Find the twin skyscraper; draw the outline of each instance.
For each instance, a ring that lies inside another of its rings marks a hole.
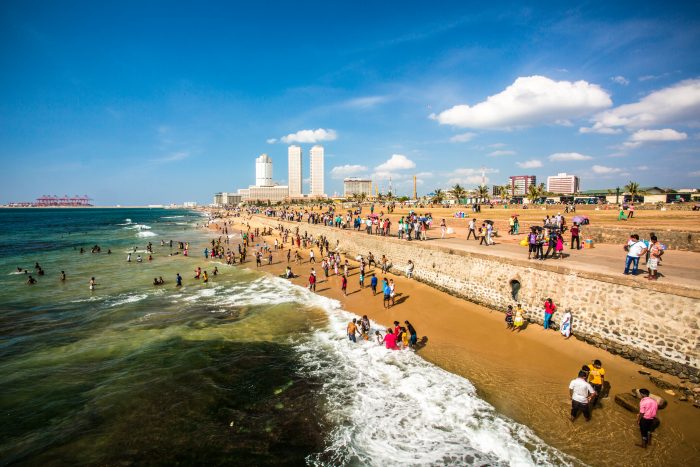
[[[289,198],[304,198],[303,189],[303,174],[302,149],[300,146],[292,145],[288,149],[288,176]],[[310,189],[308,197],[325,197],[324,174],[324,146],[316,145],[309,150],[310,178]]]

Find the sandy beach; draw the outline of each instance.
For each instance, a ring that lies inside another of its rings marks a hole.
[[[315,267],[319,279],[316,292],[340,301],[344,309],[361,316],[365,314],[374,321],[388,327],[395,320],[402,322],[407,319],[416,327],[420,339],[425,337],[426,343],[418,352],[425,359],[449,371],[469,379],[477,388],[479,395],[507,416],[532,428],[543,440],[590,465],[610,466],[639,465],[694,465],[700,460],[700,432],[697,428],[700,417],[700,410],[665,393],[650,382],[648,377],[638,372],[646,370],[639,365],[573,338],[565,340],[559,332],[532,325],[518,333],[505,329],[504,314],[457,298],[402,276],[385,274],[397,283],[396,305],[388,310],[383,308],[381,295],[373,296],[369,288],[359,289],[357,262],[349,257],[352,267],[348,282],[348,297],[341,294],[339,276],[323,277],[319,252],[315,249],[317,264],[308,264],[308,250],[301,249],[302,265],[291,264],[294,273],[299,276],[292,281],[300,286],[307,286],[310,267]],[[602,407],[593,411],[593,420],[587,424],[581,416],[572,424],[569,419],[570,401],[567,387],[583,364],[589,363],[594,359],[602,360],[611,387],[609,397],[602,400]],[[635,415],[614,403],[614,395],[645,387],[669,400],[668,407],[658,412],[661,424],[649,449],[645,450],[635,446],[639,437]],[[283,274],[286,266],[287,244],[283,254],[275,252],[272,266],[265,265],[261,269],[273,275]],[[233,233],[246,228],[241,218],[227,218],[239,222],[230,229]],[[381,271],[368,268],[367,285],[373,272],[382,277]],[[254,217],[247,221],[253,229],[257,226]],[[271,246],[275,237],[267,236],[263,238]],[[250,260],[243,265],[255,269],[255,262]],[[667,380],[678,383],[677,379],[664,375]],[[213,233],[218,232],[218,225],[212,224]]]

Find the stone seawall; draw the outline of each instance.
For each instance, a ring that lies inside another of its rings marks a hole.
[[[636,229],[632,223],[628,228],[595,227],[589,226],[583,226],[583,237],[593,239],[595,243],[618,244],[623,245],[628,241],[629,237],[632,233],[637,233],[641,239],[649,239],[652,232],[656,234],[660,242],[672,250],[683,250],[687,251],[700,252],[700,232],[682,231],[674,231],[659,229],[655,230],[651,229]]]
[[[573,335],[594,345],[654,369],[700,382],[700,354],[698,316],[700,308],[700,290],[655,283],[641,284],[634,279],[574,270],[566,266],[495,257],[485,254],[451,250],[424,242],[411,242],[305,223],[282,222],[285,227],[327,237],[332,249],[337,243],[340,251],[352,257],[370,252],[379,257],[385,253],[392,264],[391,272],[403,274],[410,258],[415,264],[414,278],[453,295],[502,311],[510,304],[522,303],[530,323],[543,324],[543,301],[550,296],[559,307],[553,318],[556,328],[565,309],[571,310],[573,317]],[[256,217],[261,224],[274,228],[281,223],[277,219]],[[520,284],[516,301],[513,297],[513,280]]]

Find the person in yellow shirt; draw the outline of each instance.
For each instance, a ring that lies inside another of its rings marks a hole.
[[[599,400],[601,394],[602,394],[605,378],[605,371],[600,360],[594,360],[593,363],[588,365],[589,371],[588,377],[588,381],[595,390],[596,394],[591,402],[593,408],[595,407]]]

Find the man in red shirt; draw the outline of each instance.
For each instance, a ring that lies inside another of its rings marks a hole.
[[[658,404],[655,399],[649,397],[650,393],[648,389],[640,389],[639,392],[643,397],[640,401],[640,409],[637,420],[639,425],[642,439],[642,443],[637,445],[645,449],[651,443],[652,433],[656,424],[656,416],[658,408]]]
[[[571,239],[570,248],[574,250],[574,243],[576,243],[576,250],[580,249],[580,229],[579,225],[575,222],[574,221],[573,225],[570,230],[571,234]]]

